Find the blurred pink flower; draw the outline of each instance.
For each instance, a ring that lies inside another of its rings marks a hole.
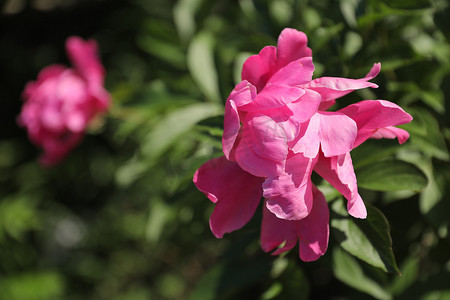
[[[401,144],[410,137],[407,132],[394,126],[411,122],[411,116],[394,103],[382,100],[368,100],[357,103],[335,112],[326,110],[335,103],[336,99],[358,89],[378,86],[368,81],[379,73],[381,66],[378,62],[363,79],[354,79],[327,77],[312,79],[314,68],[306,34],[293,29],[285,29],[280,34],[277,47],[269,46],[262,49],[258,55],[251,56],[243,65],[242,80],[231,93],[226,102],[224,119],[223,148],[224,156],[205,163],[194,175],[194,184],[217,205],[210,219],[211,230],[217,237],[240,228],[248,222],[254,213],[262,196],[265,197],[261,233],[261,244],[264,251],[271,251],[279,246],[272,254],[278,254],[293,248],[298,240],[300,247],[299,257],[305,261],[315,260],[325,253],[328,244],[329,228],[329,212],[324,196],[311,182],[311,173],[315,171],[332,185],[348,200],[347,207],[350,215],[359,218],[365,218],[367,214],[365,206],[358,192],[356,178],[351,160],[350,151],[369,138],[397,138]]]
[[[78,37],[69,37],[66,42],[66,51],[74,67],[73,69],[60,65],[52,65],[45,68],[40,72],[36,81],[28,82],[22,95],[25,101],[18,119],[20,125],[26,127],[31,141],[44,150],[40,159],[41,165],[50,166],[59,163],[80,142],[89,123],[100,113],[106,111],[110,103],[110,94],[103,88],[104,74],[104,69],[97,55],[97,43],[93,40],[85,41]]]

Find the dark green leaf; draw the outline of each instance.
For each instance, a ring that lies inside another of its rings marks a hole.
[[[349,217],[341,201],[335,201],[332,205],[332,217],[331,224],[333,235],[340,244],[341,247],[353,255],[373,266],[380,268],[386,272],[390,272],[400,274],[399,270],[396,263],[392,248],[392,243],[389,225],[384,215],[377,209],[370,204],[366,204],[368,214],[365,220],[357,219]]]
[[[371,295],[372,296],[377,299],[384,299],[388,300],[393,298],[388,291],[381,286],[375,281],[366,275],[356,259],[349,255],[344,251],[339,248],[335,248],[333,252],[333,271],[336,277],[343,282],[348,285],[358,290]]]
[[[404,190],[421,191],[427,184],[427,179],[421,170],[412,164],[397,160],[386,160],[370,164],[357,169],[356,171],[359,186],[367,189],[381,191],[393,191]]]

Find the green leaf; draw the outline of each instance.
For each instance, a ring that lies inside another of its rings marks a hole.
[[[175,24],[180,37],[185,42],[189,40],[193,35],[195,31],[196,27],[195,16],[197,12],[201,6],[204,0],[179,0],[176,4],[173,9],[173,15]]]
[[[24,273],[3,278],[0,281],[0,299],[19,300],[38,300],[61,299],[64,289],[65,284],[63,278],[58,273],[51,271],[39,271],[41,272]]]
[[[371,190],[384,191],[411,190],[418,192],[425,188],[427,184],[427,179],[421,170],[412,164],[397,160],[387,160],[369,164],[371,165],[366,165],[355,170],[358,181],[358,186]]]
[[[339,280],[352,287],[360,291],[368,294],[372,296],[377,299],[387,300],[392,299],[392,296],[382,287],[375,281],[366,275],[356,259],[355,259],[339,248],[335,248],[333,252],[333,270],[334,274]]]
[[[403,276],[396,277],[393,279],[392,284],[390,290],[393,295],[399,295],[409,288],[417,279],[419,274],[419,260],[416,256],[412,256],[407,258],[400,268],[402,272]]]
[[[382,0],[382,2],[383,2],[390,7],[394,8],[403,9],[409,9],[409,10],[413,9],[417,9],[430,7],[430,2],[432,1],[426,0],[415,0],[411,1],[397,0]]]
[[[363,40],[361,36],[357,33],[351,31],[347,33],[345,37],[345,41],[343,49],[345,55],[349,58],[353,57],[361,48],[363,44]]]
[[[363,220],[359,219],[354,219],[347,214],[346,210],[341,201],[334,201],[332,208],[333,213],[331,223],[333,235],[339,243],[341,247],[351,254],[373,266],[380,268],[386,272],[401,274],[396,263],[392,248],[392,242],[390,234],[390,227],[384,215],[377,209],[371,205],[366,203],[367,213],[367,219]]]
[[[219,114],[224,110],[221,106],[209,103],[196,103],[176,110],[168,114],[160,121],[146,137],[142,143],[141,150],[143,155],[150,158],[155,157],[162,153],[165,149],[183,133],[189,129],[198,122],[206,118]]]
[[[450,160],[450,155],[442,132],[439,124],[434,115],[425,109],[410,109],[407,111],[414,117],[414,121],[409,124],[404,125],[403,128],[409,131],[411,135],[411,141],[421,150],[429,155],[439,159],[447,161]]]
[[[25,235],[29,231],[34,230],[39,228],[41,222],[40,218],[40,214],[36,207],[38,201],[35,195],[20,194],[22,195],[13,195],[3,198],[0,204],[0,231],[3,231],[7,233],[12,237],[18,240],[23,240]]]
[[[142,34],[137,38],[137,42],[141,49],[167,62],[176,67],[181,69],[185,69],[185,57],[184,52],[182,52],[178,45],[174,44],[152,37],[147,34]]]
[[[343,16],[345,20],[350,27],[355,28],[357,27],[357,20],[356,13],[357,7],[359,4],[360,0],[342,0],[344,1],[340,1],[340,9]]]
[[[369,139],[351,152],[352,161],[355,169],[359,169],[363,166],[372,164],[391,156],[404,146],[398,144],[397,140],[385,139],[376,140],[374,139]]]
[[[211,101],[218,103],[220,102],[220,96],[218,80],[218,76],[214,60],[214,38],[210,32],[202,31],[194,37],[189,46],[187,56],[187,60],[188,68],[194,80],[199,88],[207,98]]]

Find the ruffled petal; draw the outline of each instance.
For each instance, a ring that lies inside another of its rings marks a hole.
[[[319,112],[312,116],[303,135],[299,139],[292,148],[293,153],[302,153],[307,157],[311,158],[316,157],[319,150],[319,144],[320,144],[323,152],[326,157],[336,156],[348,152],[353,149],[353,145],[357,132],[357,127],[355,122],[350,118],[343,114],[335,112]]]
[[[373,67],[365,77],[360,79],[353,79],[334,77],[323,77],[312,80],[310,83],[303,85],[303,87],[317,91],[321,94],[324,102],[332,101],[345,95],[357,89],[361,89],[369,87],[376,88],[379,86],[367,81],[374,78],[379,72],[381,68],[381,63],[375,63]]]
[[[318,155],[320,147],[320,138],[319,134],[321,123],[319,114],[316,113],[311,117],[309,121],[302,124],[301,127],[301,132],[298,136],[298,138],[288,145],[294,153],[300,153],[306,157],[310,158],[314,158]]]
[[[316,260],[326,252],[328,246],[329,234],[329,209],[324,195],[313,185],[313,195],[314,201],[312,209],[309,215],[305,218],[299,221],[299,255],[301,259],[306,262]]]
[[[358,133],[355,142],[354,147],[356,147],[366,140],[371,137],[379,130],[386,127],[392,128],[394,126],[409,123],[413,118],[399,106],[391,102],[383,100],[366,100],[348,106],[338,111],[348,116],[354,120],[358,127]],[[392,131],[380,131],[379,134],[374,136],[374,138],[378,137],[385,137],[381,134],[385,133],[387,137],[394,138],[398,135],[394,133],[398,133],[400,137],[399,140],[405,141],[407,136],[404,131]]]
[[[321,112],[316,114],[320,117],[320,126],[319,135],[321,143],[321,148],[325,156],[328,157],[339,155],[346,153],[353,149],[353,144],[355,140],[357,132],[357,127],[355,122],[350,118],[343,114],[332,112]]]
[[[285,85],[290,86],[299,85],[307,83],[311,81],[314,70],[314,65],[311,57],[306,57],[290,62],[285,66],[279,69],[271,76],[266,85],[266,86],[277,85]]]
[[[204,193],[210,200],[216,203],[214,210],[210,218],[210,224],[211,230],[216,237],[221,238],[225,234],[241,228],[251,219],[257,207],[262,195],[262,184],[265,178],[258,178],[244,171],[234,162],[229,162],[224,156],[210,160],[204,164],[195,172],[193,180],[198,189]]]
[[[256,98],[252,102],[247,105],[241,106],[239,109],[246,112],[255,111],[259,111],[281,107],[298,99],[305,93],[304,89],[292,86],[282,85],[273,85],[269,86],[266,86],[261,92],[257,94]]]
[[[104,77],[104,69],[99,59],[98,54],[98,48],[97,44],[95,40],[91,40],[85,41],[79,37],[74,36],[67,38],[66,44],[66,48],[68,56],[73,64],[76,71],[88,81],[88,83],[94,86],[102,85]]]
[[[305,94],[303,95],[297,100],[291,103],[288,103],[286,106],[292,111],[294,120],[299,123],[303,123],[309,120],[318,110],[319,106],[321,102],[321,98],[320,94],[314,91],[310,90],[305,90]]]
[[[237,107],[239,107],[247,104],[253,101],[257,94],[256,87],[252,85],[252,84],[245,80],[244,80],[237,84],[233,90],[230,94],[228,98],[229,99],[233,100]]]
[[[279,218],[287,220],[299,220],[304,218],[310,213],[313,201],[311,175],[316,160],[304,157],[299,153],[287,159],[286,163],[285,172],[276,177],[267,178],[263,185],[263,195],[267,200],[266,205],[269,210]]]
[[[261,231],[261,247],[266,253],[276,249],[272,254],[277,255],[292,249],[299,240],[299,255],[301,260],[306,261],[312,261],[316,260],[326,252],[328,244],[329,234],[329,213],[327,203],[322,193],[315,187],[315,186],[311,186],[314,199],[314,203],[310,214],[306,217],[300,220],[289,221],[278,218],[266,208],[263,208],[263,217]]]
[[[406,130],[398,128],[392,126],[388,126],[388,127],[378,129],[378,130],[373,133],[370,137],[370,138],[379,139],[384,138],[393,139],[397,138],[400,144],[402,144],[407,141],[409,137],[409,133]]]
[[[243,126],[242,135],[236,150],[235,156],[236,160],[241,167],[248,172],[256,176],[263,177],[269,177],[276,176],[281,168],[283,168],[288,152],[286,135],[283,129],[271,118],[260,113],[248,113],[243,122]]]
[[[276,251],[271,254],[276,255],[285,252],[293,248],[297,244],[298,238],[297,233],[298,221],[291,221],[285,220],[278,218],[271,212],[267,209],[266,205],[263,205],[263,215],[261,227],[261,233],[260,237],[261,243],[261,247],[265,252],[269,252],[279,247]]]
[[[234,155],[231,154],[240,129],[240,120],[238,111],[235,103],[232,99],[228,99],[225,105],[224,124],[224,129],[223,133],[222,140],[223,151],[226,158],[230,160],[234,160]]]
[[[300,58],[312,56],[312,51],[307,45],[307,36],[303,32],[289,28],[285,28],[280,34],[278,39],[277,48],[278,53],[277,54],[278,61],[277,65],[281,67],[286,65],[290,62],[294,61]]]
[[[357,218],[366,218],[367,212],[363,201],[358,192],[357,182],[352,163],[350,153],[345,154],[328,158],[320,155],[317,163],[314,168],[317,173],[326,180],[334,187],[348,200],[347,207],[349,214]]]
[[[260,51],[258,55],[252,55],[244,62],[242,71],[241,76],[242,80],[246,80],[255,86],[258,92],[260,92],[266,84],[271,75],[276,71],[275,68],[276,61],[277,51],[276,47],[272,46],[266,46]]]

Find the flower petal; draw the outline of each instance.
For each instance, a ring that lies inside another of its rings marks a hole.
[[[297,233],[298,221],[293,221],[285,220],[278,218],[263,204],[263,215],[261,227],[261,234],[260,238],[261,242],[261,247],[265,252],[269,252],[279,247],[272,255],[276,255],[287,251],[293,248],[297,244],[298,238]],[[283,245],[282,247],[279,246]]]
[[[104,74],[104,69],[99,59],[97,51],[98,51],[98,47],[95,40],[91,40],[85,41],[77,36],[72,36],[67,39],[66,44],[66,48],[68,56],[72,62],[76,71],[87,80],[89,84],[94,86],[98,86],[103,84]]]
[[[407,141],[409,137],[409,133],[406,130],[398,128],[392,126],[388,126],[388,127],[378,129],[375,133],[372,134],[370,138],[379,139],[384,138],[393,139],[397,138],[400,144],[402,144]]]
[[[270,86],[266,86],[261,92],[257,94],[256,98],[252,102],[247,105],[240,107],[240,110],[249,112],[252,111],[259,111],[281,107],[288,103],[290,103],[300,98],[305,92],[302,88],[284,85],[272,85]]]
[[[348,116],[354,120],[358,127],[358,133],[355,142],[354,147],[356,147],[369,138],[379,129],[408,123],[412,120],[412,117],[396,104],[385,100],[366,100],[348,106],[338,111]],[[397,131],[400,135],[400,139],[404,142],[407,138],[404,131]],[[383,137],[381,131],[378,136]],[[390,138],[396,138],[394,136]]]
[[[312,56],[312,51],[307,45],[307,36],[303,32],[290,28],[285,28],[280,34],[278,40],[277,46],[277,50],[278,66],[282,67],[293,61],[304,57],[308,57]]]
[[[263,185],[263,194],[266,199],[266,207],[279,218],[287,220],[299,220],[305,218],[311,211],[313,197],[311,187],[312,187],[311,174],[316,160],[307,158],[300,154],[296,154],[286,160],[286,171],[278,176],[267,178]]]
[[[305,90],[305,94],[295,101],[286,105],[293,113],[293,119],[299,123],[303,123],[309,120],[318,110],[319,106],[321,102],[321,98],[320,94],[314,91],[310,90]]]
[[[233,100],[238,107],[245,105],[253,101],[256,96],[257,92],[255,86],[252,85],[252,84],[245,80],[244,80],[237,84],[233,90],[230,94],[228,98],[229,99]]]
[[[316,114],[319,115],[321,120],[321,126],[319,132],[322,150],[325,156],[328,157],[339,155],[346,153],[353,149],[353,145],[357,132],[357,127],[354,121],[343,114],[332,112],[321,112]]]
[[[379,72],[381,68],[381,63],[376,63],[365,77],[360,79],[353,79],[334,77],[323,77],[312,80],[311,82],[304,85],[302,87],[314,90],[321,94],[324,102],[332,101],[337,98],[339,98],[355,90],[369,87],[376,88],[379,86],[367,81],[374,78]]]
[[[236,160],[241,167],[248,172],[256,176],[263,177],[268,177],[275,176],[284,165],[288,152],[286,135],[284,131],[274,120],[267,116],[260,113],[248,113],[243,122],[243,126],[242,135],[236,150],[235,156]]]
[[[307,157],[311,158],[316,157],[319,150],[319,142],[325,156],[328,157],[339,155],[348,152],[353,149],[353,145],[357,132],[357,127],[355,122],[350,118],[343,114],[336,112],[319,112],[314,115],[311,118],[304,133],[292,148],[293,153],[302,153]]]
[[[240,120],[238,111],[235,103],[232,99],[228,99],[225,105],[224,124],[224,129],[222,139],[223,152],[224,152],[226,158],[230,160],[234,160],[234,154],[231,153],[234,147],[234,145],[240,129]]]
[[[320,155],[317,163],[314,168],[317,173],[326,180],[334,187],[348,200],[347,207],[349,214],[357,218],[366,218],[367,212],[363,201],[358,192],[357,182],[352,163],[350,153],[345,154],[328,158]]]
[[[312,209],[309,215],[305,218],[299,221],[299,257],[305,262],[317,260],[320,256],[324,255],[328,247],[329,233],[329,212],[326,200],[323,194],[313,185],[313,195],[314,201]]]
[[[305,57],[294,61],[290,62],[285,66],[279,69],[271,76],[266,85],[266,87],[272,85],[284,85],[291,86],[305,84],[311,81],[314,70],[314,65],[311,57]]]
[[[216,237],[221,238],[225,234],[241,228],[251,219],[257,207],[262,195],[262,190],[261,185],[264,179],[256,177],[244,171],[234,162],[230,162],[224,157],[220,157],[211,160],[202,165],[195,173],[193,180],[198,189],[204,193],[210,200],[217,203],[210,219],[210,226],[213,233]]]
[[[271,75],[276,71],[275,68],[276,61],[277,51],[276,47],[272,46],[266,46],[260,51],[258,55],[252,55],[244,62],[242,71],[241,76],[242,80],[246,80],[255,86],[258,92],[260,92],[266,84]]]
[[[314,199],[314,203],[311,212],[306,218],[299,220],[285,220],[278,218],[266,208],[263,208],[263,217],[261,231],[261,247],[265,252],[269,252],[278,247],[272,254],[277,255],[292,249],[299,239],[299,256],[304,261],[312,261],[316,260],[326,252],[328,244],[329,234],[329,213],[327,203],[322,193],[315,187],[315,186],[311,186]]]

